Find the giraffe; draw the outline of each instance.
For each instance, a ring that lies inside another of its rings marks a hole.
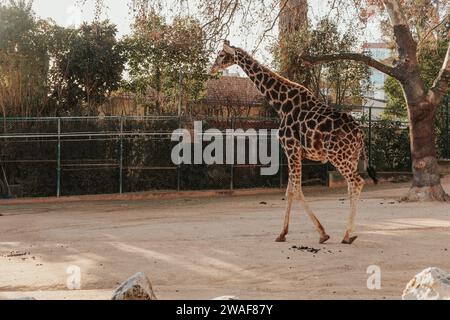
[[[220,71],[236,64],[244,71],[278,114],[280,121],[278,137],[288,161],[289,179],[286,194],[287,202],[284,222],[281,234],[277,237],[276,242],[285,242],[289,229],[290,217],[293,201],[298,200],[306,213],[312,221],[320,236],[320,244],[325,243],[330,237],[307,203],[302,190],[302,160],[307,159],[325,164],[329,162],[342,174],[347,183],[350,202],[350,213],[342,244],[352,244],[358,237],[353,235],[355,228],[355,218],[357,211],[357,204],[365,182],[358,172],[358,162],[361,156],[364,156],[370,177],[377,183],[377,177],[374,169],[368,166],[366,152],[364,144],[364,134],[362,128],[349,114],[334,109],[321,102],[305,87],[281,76],[262,65],[243,49],[231,46],[229,41],[225,41],[223,48],[219,54],[211,70],[211,74],[216,74]]]

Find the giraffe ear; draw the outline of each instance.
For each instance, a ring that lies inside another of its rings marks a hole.
[[[232,47],[231,46],[229,41],[227,39],[224,43],[223,50],[229,54],[233,54],[232,55],[235,53],[235,49]]]

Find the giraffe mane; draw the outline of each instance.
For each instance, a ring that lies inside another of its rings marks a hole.
[[[304,89],[310,92],[310,90],[303,85],[296,82],[290,80],[282,76],[261,63],[246,51],[244,49],[237,47],[231,47],[239,51],[256,63],[262,68],[264,72],[268,72],[272,76],[283,83],[289,86],[296,86]]]

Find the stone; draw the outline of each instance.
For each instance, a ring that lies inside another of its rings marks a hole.
[[[139,272],[127,280],[117,288],[112,297],[112,300],[158,300],[153,292],[152,286],[148,278],[141,272]]]
[[[239,298],[235,296],[220,296],[222,297],[217,297],[210,300],[226,300],[230,301],[239,300]]]
[[[22,301],[32,301],[37,300],[33,297],[21,297],[17,298],[13,299],[13,300]]]
[[[404,300],[450,300],[450,275],[438,268],[427,268],[415,276],[407,285],[403,293],[402,298]]]

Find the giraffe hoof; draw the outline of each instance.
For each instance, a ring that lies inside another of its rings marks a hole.
[[[319,243],[322,244],[329,240],[330,238],[330,236],[328,235],[324,235],[326,236],[321,237]]]
[[[349,245],[353,243],[353,242],[359,237],[355,236],[353,237],[352,237],[348,239],[344,239],[342,242],[342,244],[347,244]]]
[[[280,235],[276,240],[276,242],[286,242],[286,237],[284,235]]]

